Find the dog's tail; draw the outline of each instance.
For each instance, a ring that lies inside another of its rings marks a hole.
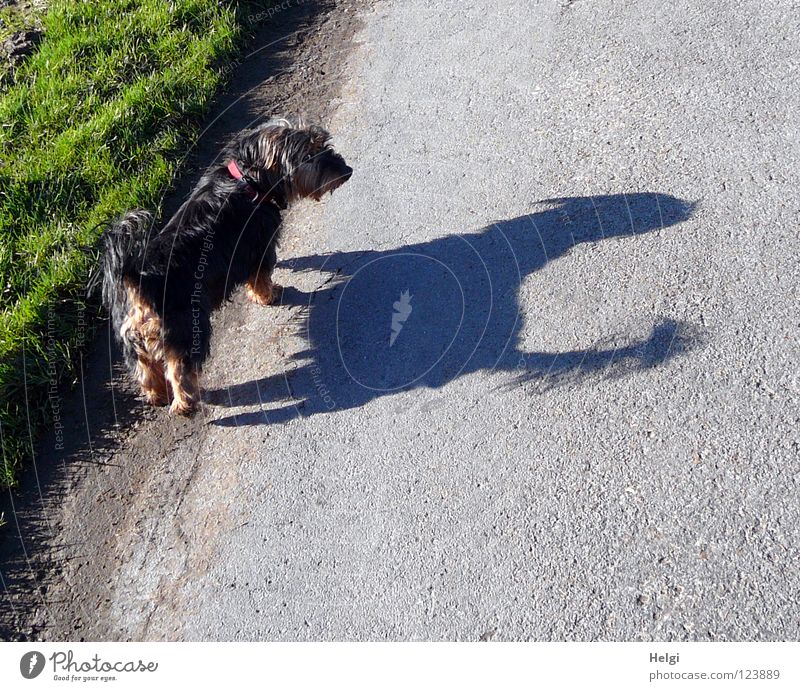
[[[129,354],[127,344],[121,336],[120,330],[128,315],[130,307],[126,280],[138,282],[138,278],[145,252],[149,231],[153,224],[153,215],[145,210],[138,209],[126,213],[111,224],[105,231],[101,239],[101,259],[99,268],[89,283],[89,292],[95,292],[100,287],[102,304],[111,316],[114,332],[122,342],[127,361]]]

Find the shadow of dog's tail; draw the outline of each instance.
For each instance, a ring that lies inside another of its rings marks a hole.
[[[614,345],[614,337],[605,343],[598,343],[594,348],[554,353],[522,353],[525,372],[503,387],[510,389],[520,384],[535,383],[544,391],[560,386],[579,383],[592,375],[599,374],[605,379],[618,379],[633,373],[651,369],[687,352],[691,348],[703,344],[702,332],[692,324],[672,319],[664,319],[652,326],[650,334],[645,338],[627,343]]]

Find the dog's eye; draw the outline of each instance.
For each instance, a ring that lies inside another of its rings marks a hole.
[[[328,153],[332,150],[330,146],[326,146],[325,148],[312,152],[308,153],[303,160],[303,163],[307,163],[316,158],[324,155]]]

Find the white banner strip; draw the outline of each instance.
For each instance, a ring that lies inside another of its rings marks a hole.
[[[395,689],[532,689],[595,688],[600,683],[616,690],[687,688],[800,689],[800,643],[184,643],[0,643],[0,689],[100,688],[157,690],[190,688],[345,689],[349,691]]]

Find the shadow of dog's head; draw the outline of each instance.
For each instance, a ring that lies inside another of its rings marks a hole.
[[[234,145],[237,160],[241,163],[247,178],[251,179],[259,190],[281,190],[285,199],[291,201],[302,198],[309,198],[319,201],[325,193],[331,193],[351,177],[353,170],[330,144],[330,134],[320,126],[295,124],[288,120],[274,120],[253,130],[242,133]]]

